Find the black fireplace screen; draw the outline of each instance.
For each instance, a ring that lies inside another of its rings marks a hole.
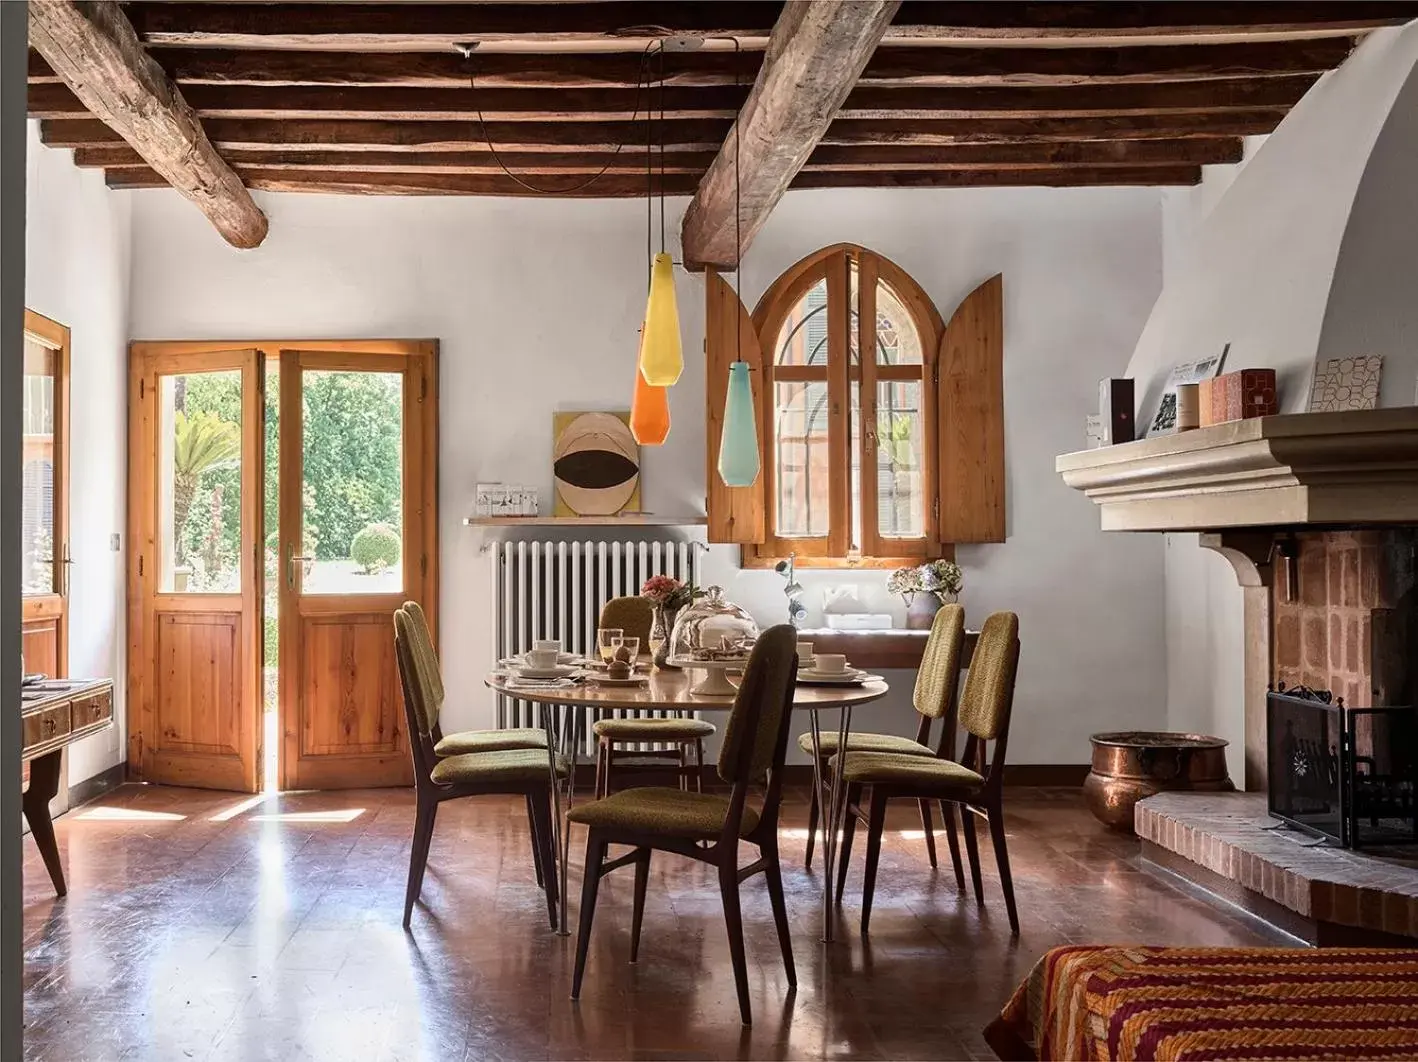
[[[1418,822],[1415,818],[1415,784],[1418,780],[1418,714],[1412,706],[1354,709],[1332,702],[1327,692],[1298,688],[1287,692],[1283,688],[1267,696],[1269,814],[1313,834],[1332,839],[1351,849],[1376,844],[1418,842]]]

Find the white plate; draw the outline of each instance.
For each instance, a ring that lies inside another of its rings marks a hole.
[[[603,675],[592,674],[587,676],[587,683],[595,685],[613,687],[623,687],[642,686],[648,683],[648,676],[633,676],[626,678],[613,678]]]
[[[581,669],[575,666],[561,665],[550,668],[534,668],[523,664],[513,669],[520,678],[541,679],[569,678],[579,673]]]
[[[856,672],[830,675],[800,672],[797,678],[798,683],[804,685],[833,686],[860,686],[874,677],[865,672],[857,671]]]
[[[867,673],[862,670],[849,665],[841,671],[830,672],[820,671],[810,668],[799,668],[799,676],[816,679],[837,679],[859,677]]]
[[[500,659],[498,663],[502,666],[524,667],[528,666],[525,655],[521,656],[513,656]],[[575,654],[562,652],[558,657],[558,664],[563,666],[580,663],[582,658]]]

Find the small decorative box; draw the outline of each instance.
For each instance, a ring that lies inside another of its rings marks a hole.
[[[1278,410],[1275,369],[1266,368],[1237,370],[1202,382],[1200,386],[1200,414],[1202,426],[1276,414]]]

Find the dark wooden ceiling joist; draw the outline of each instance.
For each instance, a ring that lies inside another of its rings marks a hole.
[[[1054,118],[991,118],[904,120],[837,119],[831,125],[820,143],[846,145],[875,144],[906,144],[927,145],[965,143],[1013,143],[1049,141],[1167,139],[1193,137],[1240,137],[1270,133],[1284,116],[1284,110],[1235,112]]]
[[[861,74],[861,85],[973,84],[978,82],[1071,83],[1082,81],[1154,82],[1193,78],[1319,73],[1339,65],[1354,47],[1351,37],[1319,39],[1125,47],[894,47],[878,49]],[[455,53],[406,53],[156,48],[152,54],[178,84],[468,86],[470,70],[481,88],[568,88],[627,87],[658,78],[658,61],[646,65],[637,53],[475,53],[470,64]],[[667,56],[663,84],[689,87],[728,86],[752,82],[760,63],[759,54],[704,51]],[[30,79],[43,82],[54,77],[40,58],[31,55]]]
[[[182,91],[189,104],[204,118],[411,120],[473,120],[480,109],[487,121],[623,120],[645,113],[648,101],[667,118],[733,118],[749,91],[732,87],[672,88],[651,95],[631,89],[497,89],[472,92],[465,88],[191,85]],[[1316,80],[1314,74],[1252,78],[1226,78],[1144,84],[1090,84],[1037,86],[859,87],[851,92],[838,114],[850,117],[964,117],[975,115],[1046,117],[1222,111],[1293,106]],[[85,118],[90,113],[66,85],[37,82],[29,87],[29,116],[44,119]]]
[[[571,41],[673,34],[767,37],[782,5],[768,0],[655,0],[617,0],[594,3],[560,3],[553,9],[523,4],[370,3],[366,4],[281,3],[277,18],[262,5],[242,3],[149,3],[132,5],[132,19],[149,43],[241,47],[359,46],[425,48],[466,40]],[[906,0],[887,32],[887,39],[930,37],[953,39],[1046,39],[1094,36],[1210,35],[1243,29],[1271,33],[1355,30],[1398,23],[1418,15],[1418,4],[1376,2],[1094,2],[1090,3],[950,2]]]
[[[1171,140],[1047,142],[1019,144],[960,144],[937,146],[820,146],[811,155],[803,172],[1037,168],[1064,166],[1166,166],[1232,163],[1241,159],[1241,142],[1237,139],[1194,139]],[[646,158],[643,151],[616,154],[584,151],[499,153],[496,158],[485,149],[454,152],[343,151],[305,151],[228,149],[223,156],[240,173],[249,168],[367,172],[501,174],[501,164],[518,174],[599,173],[638,175],[643,185],[646,180]],[[74,162],[82,167],[147,170],[143,157],[125,146],[77,149]],[[714,158],[714,152],[674,152],[665,154],[664,172],[702,175]],[[655,174],[660,171],[661,161],[657,153],[652,164]]]
[[[793,188],[823,188],[877,186],[929,188],[936,187],[1190,185],[1200,180],[1200,167],[1181,165],[1169,167],[1063,167],[1039,169],[908,171],[884,175],[872,172],[801,172],[793,181]],[[253,188],[274,191],[329,192],[355,194],[528,196],[534,194],[504,175],[286,170],[276,168],[242,168],[243,179]],[[643,196],[645,180],[625,175],[608,175],[583,188],[584,177],[568,176],[564,196],[605,198]],[[152,171],[116,170],[107,175],[108,185],[117,188],[161,187],[166,183]],[[665,194],[680,196],[689,194],[697,184],[694,175],[666,175]]]

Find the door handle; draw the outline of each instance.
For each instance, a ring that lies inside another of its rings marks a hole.
[[[296,590],[295,572],[297,563],[301,565],[303,574],[303,566],[307,563],[313,562],[316,558],[308,556],[294,554],[293,547],[288,547],[287,571],[288,588],[292,591]]]

